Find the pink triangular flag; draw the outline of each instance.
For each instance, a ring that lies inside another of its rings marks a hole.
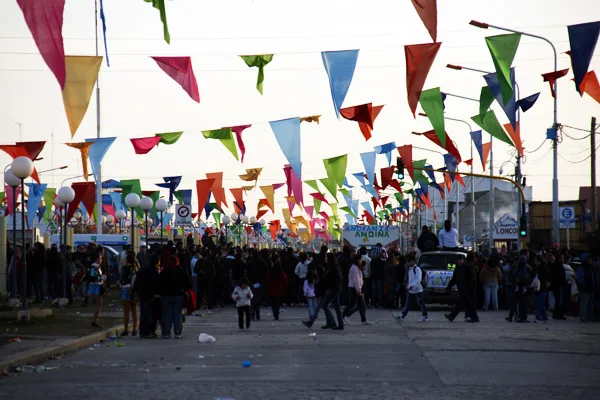
[[[149,152],[160,142],[161,138],[160,136],[151,136],[153,137],[137,138],[131,138],[130,140],[134,148],[136,154],[146,154]]]
[[[157,62],[158,66],[182,87],[189,95],[192,99],[199,103],[200,99],[197,83],[192,67],[191,58],[189,57],[150,57]]]
[[[243,125],[232,127],[231,128],[232,132],[235,134],[238,146],[240,150],[241,154],[241,161],[243,164],[245,152],[245,147],[244,143],[242,139],[242,135],[243,131],[252,126],[249,124],[247,125]]]
[[[314,218],[313,217],[314,211],[314,206],[304,206],[304,208],[306,212],[310,219]]]
[[[65,0],[16,0],[21,9],[28,27],[39,50],[42,57],[55,76],[62,90],[64,89],[66,81],[66,66],[62,32],[63,22],[63,15],[65,4]]]

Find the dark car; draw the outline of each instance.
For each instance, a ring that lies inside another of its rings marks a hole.
[[[466,257],[466,253],[450,251],[435,251],[431,252],[422,253],[419,258],[417,264],[420,268],[428,274],[428,284],[424,291],[424,298],[426,303],[449,304],[454,304],[458,295],[457,289],[453,288],[449,293],[446,289],[448,283],[451,279],[459,257]]]

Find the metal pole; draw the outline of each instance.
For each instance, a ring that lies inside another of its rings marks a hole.
[[[456,184],[456,227],[458,235],[460,241],[460,219],[459,221],[460,215],[460,186]]]
[[[160,225],[160,244],[162,247],[163,243],[163,211],[160,211],[161,218]]]
[[[598,226],[597,212],[596,179],[596,137],[595,139],[596,131],[596,118],[592,116],[591,123],[591,185],[591,199],[592,227],[592,231],[595,232]]]
[[[147,249],[149,233],[148,232],[148,211],[145,210],[145,233],[146,243],[146,247]]]
[[[100,165],[97,172],[96,187],[96,205],[97,209],[96,224],[97,235],[102,234],[102,186],[101,165]],[[96,115],[97,121],[96,128],[97,138],[101,138],[101,134],[100,91],[99,78],[98,76],[96,87]],[[94,0],[95,6],[95,55],[99,56],[98,35],[98,1]]]
[[[22,225],[21,229],[22,237],[22,262],[21,260],[23,266],[22,271],[22,283],[23,297],[22,310],[27,310],[27,269],[25,243],[26,243],[25,232],[25,216],[24,212],[25,208],[24,179],[21,179],[21,208],[22,206],[21,215],[21,221]]]
[[[493,137],[490,133],[490,141],[491,145],[490,156],[490,163],[489,167],[490,173],[489,187],[490,185],[489,202],[489,222],[488,239],[489,243],[488,246],[490,253],[494,246],[493,232],[494,222],[494,180],[492,179],[493,175]]]
[[[63,246],[62,253],[63,251],[63,298],[66,298],[67,286],[67,281],[66,277],[67,269],[67,246],[68,224],[67,220],[68,210],[68,203],[63,208],[64,216],[63,220],[63,224],[64,228],[62,230],[62,235],[64,235]]]
[[[135,223],[134,221],[135,217],[135,210],[132,206],[131,211],[131,222],[130,226],[131,232],[131,245],[134,252],[135,252],[134,245],[135,247],[135,231],[134,227]]]
[[[18,277],[17,279],[18,270],[17,272],[16,254],[17,239],[16,234],[16,226],[17,196],[16,191],[17,193],[17,187],[12,187],[13,193],[13,235],[12,233],[13,239],[13,252],[12,256],[15,261],[12,271],[12,282],[13,282],[12,286],[13,298],[17,298],[18,288]]]
[[[433,191],[432,206],[434,211],[433,220],[433,233],[437,235],[437,230],[436,211],[436,202],[435,204],[436,195],[435,190]]]
[[[570,230],[567,226],[566,233],[566,243],[567,249],[570,249]]]
[[[476,230],[476,209],[475,190],[474,185],[475,187],[475,177],[471,175],[471,193],[472,199],[471,197],[472,215],[472,233],[473,237],[472,244],[473,251],[477,251],[476,237],[477,239]],[[473,142],[471,139],[471,160],[472,160],[470,168],[471,170],[471,174],[473,174],[473,166],[474,162],[473,157]]]

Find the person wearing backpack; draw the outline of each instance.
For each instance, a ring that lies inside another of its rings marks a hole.
[[[404,308],[401,315],[396,318],[400,321],[403,321],[410,310],[411,302],[416,300],[420,307],[422,314],[420,322],[429,322],[427,309],[423,297],[423,279],[426,274],[424,276],[422,269],[416,265],[415,256],[411,254],[407,258],[407,285],[408,293]]]
[[[515,286],[514,296],[508,318],[506,318],[508,322],[512,322],[515,317],[514,322],[520,322],[518,323],[528,322],[527,317],[527,294],[532,281],[532,270],[527,262],[527,258],[525,254],[519,256],[514,272]]]

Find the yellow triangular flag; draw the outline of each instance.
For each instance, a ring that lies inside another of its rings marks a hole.
[[[260,188],[264,194],[269,204],[270,209],[273,213],[275,212],[274,207],[275,209],[274,194],[274,190],[272,185],[267,185],[265,186],[260,186]]]
[[[64,106],[69,124],[72,138],[74,136],[86,113],[90,100],[92,92],[97,80],[99,71],[103,58],[102,56],[65,56],[66,70],[66,82],[62,93]]]

